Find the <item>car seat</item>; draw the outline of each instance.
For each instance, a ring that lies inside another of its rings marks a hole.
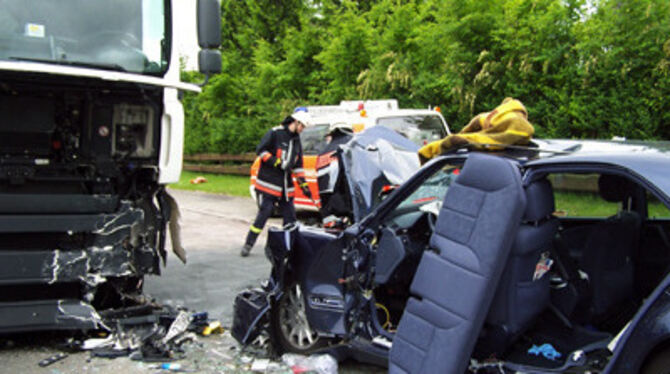
[[[604,315],[612,307],[632,297],[633,293],[634,279],[633,265],[631,259],[632,253],[637,252],[641,222],[640,215],[630,209],[630,200],[635,185],[626,178],[614,175],[602,174],[598,181],[600,195],[607,201],[622,203],[623,210],[592,227],[584,243],[580,266],[588,275],[592,299],[590,311],[592,316],[596,317]]]
[[[473,153],[468,158],[462,171],[447,191],[430,243],[434,251],[424,251],[410,288],[411,296],[407,303],[395,336],[389,358],[389,373],[465,373],[475,343],[481,329],[518,228],[526,203],[518,167],[511,161],[495,156]]]
[[[512,340],[529,327],[538,315],[549,305],[550,287],[549,283],[550,279],[549,270],[553,262],[550,258],[552,250],[552,242],[558,228],[558,221],[553,215],[555,208],[553,189],[548,180],[542,179],[530,183],[525,189],[527,205],[518,231],[486,320],[486,330],[480,341],[480,346],[487,351],[501,353]]]

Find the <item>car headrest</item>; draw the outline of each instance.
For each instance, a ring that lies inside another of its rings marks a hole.
[[[633,185],[628,179],[617,175],[603,174],[599,177],[598,182],[599,192],[602,198],[610,202],[623,202],[629,197],[632,191]]]
[[[536,222],[544,219],[550,216],[555,210],[555,204],[552,185],[547,179],[541,179],[530,183],[525,189],[526,193],[527,203],[523,218],[524,221]]]
[[[501,189],[513,184],[520,179],[520,169],[510,161],[501,157],[474,152],[469,154],[464,166],[455,182],[463,185],[489,192]]]

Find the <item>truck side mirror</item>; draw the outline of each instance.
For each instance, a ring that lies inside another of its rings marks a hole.
[[[221,44],[221,12],[218,0],[197,0],[198,42],[201,49],[209,49],[218,48]]]
[[[209,49],[204,49],[199,52],[198,57],[199,67],[199,71],[206,76],[214,75],[221,72],[221,67],[222,61],[221,54],[219,50]]]
[[[221,65],[222,61],[220,52],[217,48],[221,46],[221,8],[218,0],[198,0],[197,4],[198,42],[201,49],[198,55],[199,67],[199,72],[205,75],[205,81],[202,85],[206,84],[211,76],[221,72]]]

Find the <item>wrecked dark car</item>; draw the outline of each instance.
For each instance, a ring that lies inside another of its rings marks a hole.
[[[302,226],[270,230],[265,253],[273,265],[270,277],[261,287],[244,291],[236,297],[233,335],[243,344],[250,344],[259,334],[268,334],[275,350],[305,353],[327,351],[341,359],[351,358],[388,367],[391,373],[588,373],[667,373],[670,331],[670,276],[670,176],[670,143],[643,143],[594,141],[536,140],[531,147],[509,147],[496,154],[459,150],[430,161],[360,221],[340,232]]]

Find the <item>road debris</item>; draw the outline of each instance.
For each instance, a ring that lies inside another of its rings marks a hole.
[[[57,354],[52,356],[48,358],[42,360],[37,364],[41,367],[45,367],[50,365],[67,357],[68,357],[68,355],[64,353],[59,353]]]
[[[318,354],[307,356],[287,353],[281,356],[282,361],[292,369],[294,374],[312,372],[320,374],[338,374],[338,362],[333,356],[326,354]]]

